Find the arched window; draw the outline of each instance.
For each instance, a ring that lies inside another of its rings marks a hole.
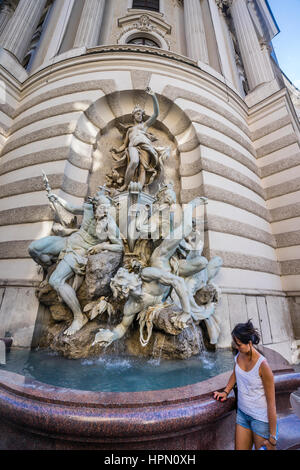
[[[159,0],[133,0],[132,8],[135,9],[143,9],[147,10],[158,11],[159,13]]]
[[[151,39],[144,37],[135,37],[127,42],[127,44],[131,44],[142,45],[153,47],[160,47],[156,42]]]

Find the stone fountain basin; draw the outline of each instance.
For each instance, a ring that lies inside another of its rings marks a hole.
[[[212,392],[223,388],[227,382],[231,372],[226,372],[206,381],[183,387],[145,392],[128,392],[122,393],[96,392],[68,389],[48,385],[11,372],[0,371],[0,449],[94,449],[117,450],[179,450],[232,449],[233,444],[235,417],[233,395],[224,403],[216,402],[212,396]],[[287,406],[290,394],[300,386],[300,374],[292,373],[287,370],[275,374],[276,396],[280,408]]]

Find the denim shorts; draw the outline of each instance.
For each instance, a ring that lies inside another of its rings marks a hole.
[[[266,439],[268,439],[270,435],[269,427],[269,423],[258,420],[246,414],[238,408],[237,412],[236,423],[243,427],[251,430],[251,431],[257,435]]]

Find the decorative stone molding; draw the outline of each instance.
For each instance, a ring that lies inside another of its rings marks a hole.
[[[204,17],[202,9],[202,4],[197,0],[190,0],[184,4],[184,19],[185,31],[187,50],[187,55],[194,60],[209,64],[209,60],[207,42],[206,34],[204,24]]]
[[[141,15],[137,14],[131,14],[118,20],[118,26],[124,28],[118,38],[118,44],[127,44],[129,40],[134,39],[134,37],[140,36],[141,34],[146,37],[153,40],[158,43],[159,47],[166,50],[170,49],[169,41],[165,38],[166,34],[171,34],[171,26],[166,23],[161,19],[151,15],[147,13]]]
[[[10,52],[21,62],[23,59],[30,44],[33,35],[38,25],[45,6],[48,0],[41,0],[38,2],[31,0],[20,0],[20,1],[11,19],[7,24],[1,36],[1,43],[2,47]]]
[[[17,3],[16,0],[4,0],[1,5],[0,8],[0,36],[14,12],[16,8]]]
[[[92,47],[97,45],[102,23],[103,16],[105,5],[105,0],[90,0],[85,2],[77,32],[74,43],[74,47],[79,47],[83,46]]]

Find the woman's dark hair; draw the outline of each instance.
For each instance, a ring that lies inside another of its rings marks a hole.
[[[240,323],[235,326],[231,333],[233,339],[236,338],[244,344],[248,344],[251,340],[254,345],[256,345],[259,343],[260,339],[260,335],[258,331],[253,325],[251,321],[250,319],[247,323]]]

